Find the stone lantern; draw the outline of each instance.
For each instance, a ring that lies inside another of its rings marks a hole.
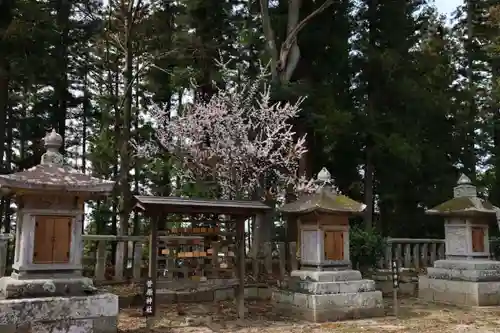
[[[350,267],[349,246],[349,217],[364,212],[364,205],[336,192],[333,187],[330,174],[324,167],[318,174],[317,181],[321,187],[317,192],[300,198],[296,201],[283,206],[280,210],[285,213],[296,215],[298,222],[300,263],[303,270],[315,270],[320,271],[341,268],[346,268]]]
[[[77,327],[89,328],[81,332],[116,332],[116,318],[118,311],[118,299],[116,295],[97,292],[91,279],[82,276],[82,262],[83,246],[82,237],[84,206],[85,200],[109,194],[113,189],[115,182],[101,180],[81,173],[63,164],[63,157],[59,152],[63,138],[53,130],[44,139],[46,150],[41,159],[41,163],[31,169],[8,175],[0,175],[0,190],[2,194],[13,196],[17,205],[15,257],[11,276],[0,278],[0,293],[3,299],[0,303],[0,331],[27,324],[37,327],[38,331],[46,330],[51,332],[64,321],[70,332]],[[104,320],[111,324],[103,326]],[[13,329],[6,332],[18,332]]]
[[[490,256],[488,229],[490,224],[496,221],[497,208],[487,201],[478,197],[476,188],[467,176],[461,175],[453,192],[454,198],[426,211],[427,214],[443,216],[445,231],[445,260],[439,260],[435,262],[433,267],[427,268],[427,275],[419,277],[419,297],[431,301],[477,306],[486,305],[500,305],[500,261],[489,260]]]
[[[273,292],[273,302],[277,310],[285,313],[292,314],[306,320],[317,322],[362,317],[383,316],[383,306],[382,293],[375,290],[375,281],[363,279],[359,271],[351,269],[351,263],[349,257],[349,217],[360,213],[365,209],[364,205],[336,192],[329,173],[324,167],[316,178],[321,188],[315,193],[303,196],[296,201],[285,205],[281,208],[282,212],[296,216],[298,220],[300,259],[300,270],[292,271],[290,280],[285,283],[283,289]]]

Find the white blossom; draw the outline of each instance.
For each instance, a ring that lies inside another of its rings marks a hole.
[[[294,103],[279,103],[271,101],[271,88],[265,85],[266,72],[263,68],[258,78],[252,82],[244,79],[241,85],[229,80],[224,89],[219,88],[208,102],[198,100],[188,106],[178,115],[171,120],[168,113],[158,110],[155,115],[157,123],[166,125],[158,127],[157,137],[161,145],[179,158],[186,173],[202,179],[210,174],[219,185],[224,196],[231,198],[249,198],[255,193],[263,193],[258,191],[264,176],[272,174],[277,182],[277,187],[282,190],[292,185],[296,190],[309,192],[315,190],[314,182],[298,176],[299,159],[306,153],[306,136],[297,137],[293,129],[292,121],[299,115],[303,97]],[[230,72],[226,64],[222,64],[222,72],[226,77]]]

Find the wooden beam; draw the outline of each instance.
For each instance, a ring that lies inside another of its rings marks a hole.
[[[149,244],[149,264],[148,275],[152,280],[154,285],[156,286],[157,276],[157,260],[158,252],[157,254],[158,248],[158,218],[151,218],[150,224],[151,230]]]
[[[239,218],[236,221],[236,229],[237,259],[237,274],[239,282],[237,292],[237,307],[238,315],[239,319],[244,319],[245,306],[244,301],[245,279],[245,229],[244,231],[245,223],[245,219]]]

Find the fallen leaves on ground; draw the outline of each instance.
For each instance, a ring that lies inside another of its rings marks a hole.
[[[183,304],[182,309],[185,315],[178,315],[177,305],[161,305],[157,307],[157,315],[154,320],[150,320],[150,327],[146,328],[146,319],[142,317],[142,309],[138,308],[121,309],[119,320],[119,329],[121,333],[211,333],[215,332],[236,333],[324,333],[332,332],[339,333],[434,333],[493,333],[500,324],[500,309],[495,307],[477,308],[463,308],[425,303],[415,299],[405,299],[400,301],[399,318],[392,316],[392,302],[387,300],[386,307],[387,317],[315,324],[275,315],[269,302],[261,301],[247,301],[246,306],[246,315],[244,320],[238,320],[236,313],[236,305],[233,301],[190,304]]]

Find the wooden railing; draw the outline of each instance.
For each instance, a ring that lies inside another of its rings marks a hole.
[[[147,248],[149,237],[145,236],[84,235],[83,238],[85,251],[83,261],[86,275],[94,278],[96,282],[109,282],[138,281],[145,276],[147,268]],[[422,239],[388,238],[384,255],[378,265],[378,269],[390,269],[393,258],[398,258],[400,267],[420,270],[433,265],[434,261],[444,258],[444,239]],[[288,245],[289,256],[286,252],[286,247],[284,243],[268,243],[264,245],[264,250],[256,257],[249,255],[247,262],[248,271],[257,274],[261,272],[278,274],[282,276],[287,272],[298,268],[298,263],[295,257],[295,242]],[[7,251],[12,256],[12,236],[0,234],[0,277],[8,271],[6,263],[13,260],[7,261]],[[128,247],[127,257],[120,261],[127,263],[124,269],[111,267],[111,247],[113,243]]]

